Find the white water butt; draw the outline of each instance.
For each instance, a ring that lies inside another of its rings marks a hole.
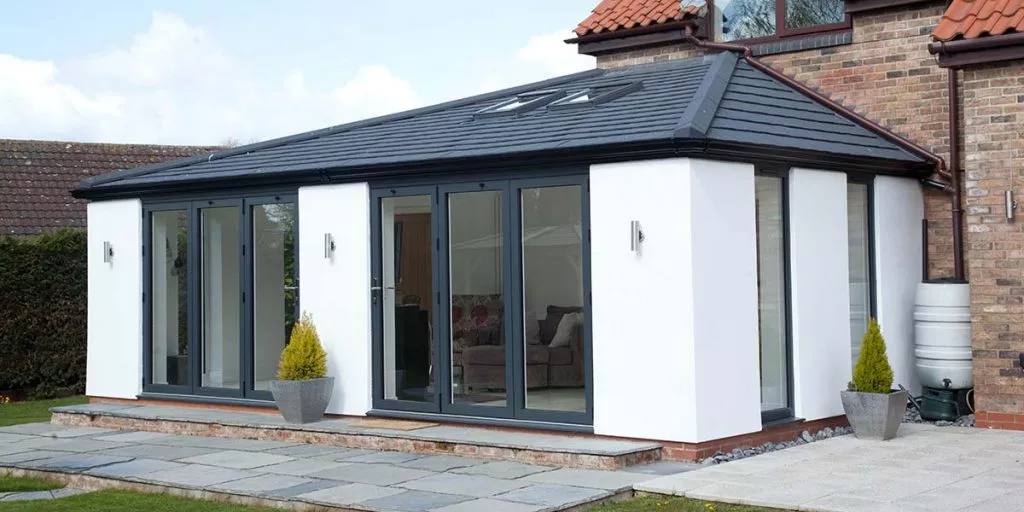
[[[973,387],[969,283],[954,281],[931,281],[918,284],[914,309],[915,331],[915,362],[921,385],[934,388],[945,388],[944,378],[951,380],[951,389],[965,389]]]

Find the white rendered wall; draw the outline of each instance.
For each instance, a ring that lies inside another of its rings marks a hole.
[[[142,312],[141,201],[132,199],[89,203],[87,209],[88,233],[87,252],[88,280],[87,369],[86,392],[88,396],[135,399],[141,391],[142,371]],[[103,261],[103,243],[109,241],[114,251],[113,259],[109,264]]]
[[[335,388],[328,414],[364,415],[371,409],[371,334],[369,189],[365,183],[303,187],[299,189],[300,301],[302,309],[312,314],[328,357],[328,374],[335,377]],[[324,258],[324,236],[327,232],[333,234],[337,249],[332,259]]]
[[[694,443],[761,431],[760,361],[758,309],[756,225],[754,167],[747,164],[692,160],[690,192],[693,261],[692,284],[694,297],[693,332],[697,403],[696,413],[697,429]]]
[[[912,317],[917,283],[922,279],[922,250],[921,223],[924,213],[923,197],[919,183],[912,179],[877,176],[874,181],[874,212],[876,311],[879,323],[886,341],[889,359],[894,371],[894,386],[901,383],[914,393],[919,393],[920,385],[914,366],[914,330]]]
[[[753,166],[674,159],[591,166],[590,185],[593,330],[594,426],[596,434],[688,442],[698,442],[760,430],[757,333],[756,265]],[[630,221],[640,221],[646,237],[638,254],[630,251]]]
[[[790,275],[794,409],[795,416],[808,420],[826,418],[843,414],[839,391],[845,389],[852,375],[851,364],[848,232],[847,223],[847,177],[845,173],[792,169],[789,182]]]

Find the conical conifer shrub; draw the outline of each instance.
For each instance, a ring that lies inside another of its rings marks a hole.
[[[880,393],[887,394],[892,390],[893,372],[887,357],[885,341],[881,333],[879,325],[875,319],[871,319],[868,331],[864,336],[861,351],[853,373],[853,383],[854,391],[869,393]]]
[[[293,328],[289,342],[282,352],[277,375],[279,380],[310,380],[325,377],[327,373],[326,353],[322,346],[314,324],[311,317],[308,313],[303,313],[302,317]]]

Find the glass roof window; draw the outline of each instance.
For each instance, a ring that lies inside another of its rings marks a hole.
[[[554,101],[564,98],[567,93],[563,90],[543,90],[523,93],[514,97],[477,111],[474,115],[475,118],[488,117],[514,116],[525,113],[544,106]]]
[[[634,82],[629,84],[619,84],[613,85],[592,87],[570,93],[565,97],[550,103],[547,107],[550,109],[566,109],[592,107],[600,104],[605,103],[642,89],[642,82]]]

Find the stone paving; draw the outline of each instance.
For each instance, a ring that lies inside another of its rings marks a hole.
[[[852,436],[843,436],[681,474],[667,476],[639,483],[634,487],[639,491],[684,496],[696,499],[801,511],[856,512],[922,511],[932,512],[951,511],[990,512],[1024,511],[1024,432],[903,424],[898,438],[887,442],[859,440]]]
[[[183,489],[199,489],[219,493],[374,511],[419,512],[458,512],[462,511],[521,512],[560,510],[631,491],[634,485],[657,477],[695,469],[694,464],[661,462],[612,471],[561,468],[508,461],[493,461],[457,456],[375,451],[272,441],[203,437],[45,424],[29,424],[0,428],[0,467],[78,474]]]

